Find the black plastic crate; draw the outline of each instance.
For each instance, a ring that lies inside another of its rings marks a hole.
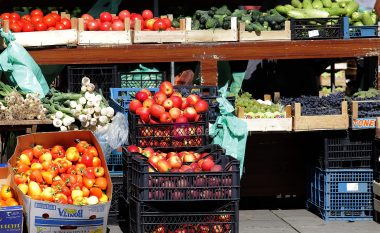
[[[130,201],[130,232],[134,233],[159,232],[209,232],[238,233],[239,221],[238,202],[236,201],[217,207],[213,209],[209,206],[207,204],[203,205],[203,209],[209,209],[207,210],[191,212],[182,208],[175,206],[176,211],[167,211],[165,207],[161,208],[156,207],[143,202],[139,202],[133,199]]]
[[[164,81],[166,81],[166,73],[164,72],[119,72],[120,82],[120,87],[123,88],[158,88],[160,84]]]
[[[344,25],[343,18],[313,18],[309,19],[291,19],[291,40],[306,40],[327,39],[344,39]]]
[[[124,196],[120,196],[119,201],[119,210],[118,223],[121,230],[126,233],[129,232],[130,232],[130,218],[129,203],[128,199]]]
[[[320,159],[320,166],[325,169],[337,169],[360,168],[371,168],[371,163],[373,151],[373,140],[368,139],[364,138],[356,138],[349,136],[345,138],[324,138],[324,150],[323,155]]]
[[[374,179],[380,182],[380,139],[377,139],[377,137],[374,141],[374,146],[373,161]]]
[[[350,38],[374,38],[378,37],[378,26],[350,26],[349,29],[349,34]]]
[[[119,86],[117,74],[117,66],[115,65],[109,66],[111,65],[96,65],[98,66],[90,65],[83,65],[79,66],[67,66],[68,84],[68,91],[80,93],[81,89],[81,81],[84,76],[90,77],[91,82],[95,85],[97,92],[100,88],[105,98],[110,98],[110,88],[118,87]]]
[[[219,115],[219,104],[216,99],[220,96],[218,91],[218,87],[216,86],[190,86],[178,85],[173,88],[178,92],[180,92],[183,96],[187,96],[191,94],[196,94],[200,96],[200,97],[208,102],[209,106],[209,121],[210,123],[214,123]],[[235,97],[227,97],[227,99],[235,108]]]
[[[112,199],[110,207],[108,221],[109,219],[109,225],[118,221],[119,211],[120,206],[119,203],[120,197],[124,195],[123,192],[123,176],[121,175],[116,175],[118,176],[112,175],[111,174],[111,179],[113,186],[113,188]]]
[[[221,165],[223,170],[220,172],[184,172],[169,173],[149,172],[153,169],[144,156],[137,154],[132,154],[132,159],[130,175],[131,195],[139,201],[152,202],[175,202],[212,201],[226,201],[239,200],[240,194],[240,178],[239,161],[232,157],[224,154],[218,145],[210,145],[194,152],[201,153],[208,152],[209,156],[213,156],[215,163]]]
[[[208,127],[209,129],[208,113],[202,113],[198,122],[154,124],[146,124],[142,123],[139,116],[133,113],[128,113],[129,129],[129,143],[143,148],[150,147],[155,149],[173,147],[198,147],[208,145],[208,134],[209,136]]]

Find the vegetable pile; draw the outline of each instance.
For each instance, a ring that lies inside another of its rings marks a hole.
[[[379,91],[373,88],[366,91],[360,91],[356,93],[352,96],[352,100],[358,101],[362,101],[363,102],[358,102],[358,116],[359,118],[368,117],[379,117],[380,115],[380,95]]]
[[[115,113],[113,108],[109,107],[107,102],[101,94],[95,92],[95,86],[88,77],[83,77],[82,82],[81,93],[62,93],[55,90],[52,90],[49,96],[44,99],[44,106],[49,110],[50,116],[53,121],[53,125],[63,131],[72,130],[76,130],[80,128],[94,131],[108,125],[112,120]]]
[[[244,108],[245,117],[250,118],[283,118],[285,117],[285,113],[282,105],[280,104],[274,104],[273,102],[266,100],[268,101],[257,100],[253,99],[251,94],[247,92],[246,92],[236,98],[236,106]]]
[[[2,185],[1,187],[0,204],[0,208],[6,206],[16,206],[20,204],[15,200],[15,196],[13,191],[9,185]]]
[[[0,82],[0,98],[1,96],[0,105],[0,120],[31,120],[36,119],[41,120],[46,119],[47,110],[43,105],[39,98],[38,94],[33,94],[29,93],[27,94],[17,91],[17,89]]]
[[[104,176],[105,170],[102,166],[97,149],[85,141],[79,141],[77,144],[70,147],[65,150],[62,146],[57,145],[48,150],[41,145],[37,145],[32,148],[24,150],[20,155],[14,168],[14,180],[21,192],[33,199],[64,204],[85,205],[90,205],[108,201],[108,196],[104,193],[107,188],[107,181]]]
[[[275,8],[281,14],[290,18],[300,19],[315,18],[340,17],[345,16],[349,17],[350,25],[357,26],[367,26],[376,25],[378,20],[375,11],[359,11],[359,4],[354,0],[303,0],[301,3],[301,0],[292,0],[291,4],[284,5],[280,5]]]

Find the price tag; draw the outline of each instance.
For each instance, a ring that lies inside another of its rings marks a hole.
[[[309,38],[314,37],[318,37],[319,35],[319,31],[317,30],[313,30],[308,32],[309,36]]]
[[[355,192],[359,191],[359,184],[357,183],[347,183],[347,191],[351,192]]]

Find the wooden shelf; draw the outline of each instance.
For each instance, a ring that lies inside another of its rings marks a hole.
[[[202,82],[209,85],[215,85],[217,81],[216,61],[227,60],[280,59],[324,58],[372,57],[379,56],[380,50],[380,39],[376,38],[372,39],[336,40],[289,41],[268,41],[246,42],[212,43],[170,44],[135,44],[127,46],[98,47],[51,48],[28,50],[38,64],[95,64],[130,63],[159,62],[178,62],[197,61],[201,62]]]

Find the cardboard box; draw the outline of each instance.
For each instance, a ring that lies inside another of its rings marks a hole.
[[[23,231],[23,208],[20,204],[19,206],[1,207],[0,210],[0,232],[5,233],[22,233]],[[0,187],[5,184],[9,184],[10,182],[10,174],[8,168],[6,164],[0,164]]]
[[[11,181],[11,185],[19,199],[24,206],[24,210],[28,232],[33,233],[42,233],[46,232],[63,233],[79,232],[82,233],[97,233],[106,232],[108,215],[112,198],[112,184],[107,166],[104,166],[106,162],[104,155],[99,144],[91,131],[71,131],[67,132],[36,133],[17,137],[17,145],[14,153],[8,162],[11,173],[12,171],[11,167],[15,165],[18,157],[22,150],[26,149],[38,144],[42,145],[47,148],[51,148],[55,145],[61,145],[67,148],[75,145],[75,139],[86,140],[97,148],[103,166],[105,170],[105,177],[108,183],[106,193],[109,198],[109,202],[95,205],[80,206],[64,204],[60,204],[43,201],[33,200],[22,193],[15,184],[13,175]]]

